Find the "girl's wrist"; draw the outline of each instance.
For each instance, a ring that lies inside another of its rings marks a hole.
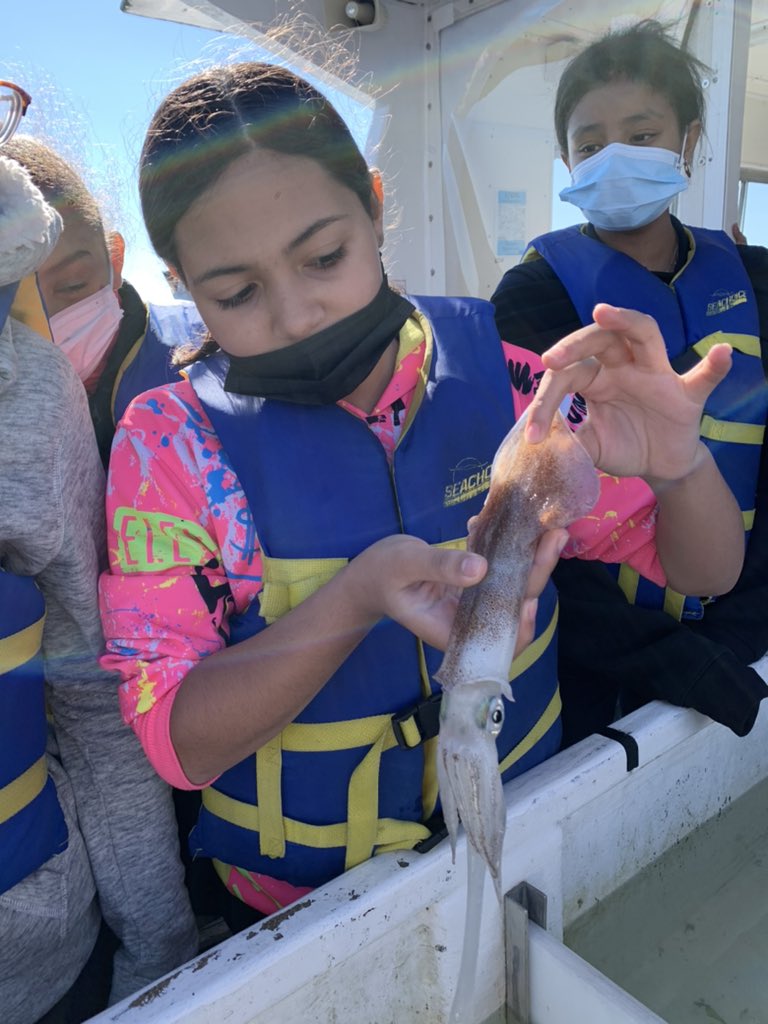
[[[661,477],[650,475],[641,477],[657,495],[669,489],[690,483],[703,471],[707,470],[713,462],[713,458],[711,452],[703,442],[699,441],[691,464],[687,472],[675,477]]]
[[[354,619],[362,628],[371,629],[383,615],[376,600],[378,574],[367,565],[366,551],[363,551],[351,560],[341,571],[336,578],[343,586],[345,603],[347,604]]]

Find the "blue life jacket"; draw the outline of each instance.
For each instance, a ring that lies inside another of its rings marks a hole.
[[[19,282],[13,282],[0,287],[0,331],[3,328],[13,305],[19,286]]]
[[[414,299],[431,324],[426,376],[413,400],[390,466],[381,443],[363,422],[336,405],[313,407],[224,392],[225,356],[192,365],[188,374],[246,495],[262,551],[263,589],[248,611],[230,621],[232,644],[255,634],[313,592],[356,555],[381,538],[406,532],[435,545],[464,546],[468,518],[480,511],[488,488],[491,462],[514,417],[510,383],[490,304],[478,300]],[[443,657],[393,621],[380,621],[301,713],[278,737],[226,772],[202,794],[203,808],[190,842],[193,854],[212,857],[221,875],[231,864],[300,885],[317,886],[381,850],[411,848],[431,835],[425,824],[437,806],[435,751],[439,690],[432,678]],[[504,781],[552,755],[559,747],[561,733],[555,642],[557,599],[551,583],[540,599],[536,640],[511,667],[515,700],[497,742]]]
[[[53,781],[48,773],[46,754],[47,728],[42,660],[40,654],[45,611],[44,600],[33,579],[0,572],[0,894],[8,890],[66,848],[69,834]]]
[[[170,364],[174,349],[181,345],[199,344],[208,332],[193,303],[185,301],[167,305],[148,304],[146,329],[129,349],[117,373],[112,391],[112,418],[114,423],[118,423],[132,399],[149,389],[179,380],[179,372]]]
[[[700,433],[742,510],[746,540],[753,523],[760,458],[768,409],[768,389],[763,370],[757,305],[751,283],[735,245],[725,232],[685,227],[690,243],[688,260],[668,285],[631,258],[586,235],[578,225],[534,238],[523,260],[535,258],[537,253],[547,260],[566,289],[583,324],[591,324],[593,308],[599,301],[638,310],[653,316],[662,331],[671,363],[681,373],[694,366],[715,343],[726,342],[733,347],[733,366],[727,377],[714,389],[705,406]],[[676,618],[701,619],[705,607],[699,596],[681,595],[669,588],[661,588],[627,566],[610,565],[629,601],[648,607],[665,609]]]

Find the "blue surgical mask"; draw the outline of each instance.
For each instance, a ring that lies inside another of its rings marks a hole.
[[[559,193],[560,199],[576,205],[596,228],[608,231],[625,231],[640,228],[652,222],[668,209],[675,196],[687,188],[689,179],[681,172],[682,156],[663,148],[626,145],[619,143],[611,143],[574,167],[571,176],[572,184]]]

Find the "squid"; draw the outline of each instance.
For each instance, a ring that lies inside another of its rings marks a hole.
[[[488,560],[487,574],[479,584],[462,592],[445,655],[435,678],[442,688],[437,760],[439,793],[454,860],[459,823],[463,825],[468,842],[467,918],[459,982],[450,1021],[464,1021],[469,1010],[478,944],[484,861],[491,876],[501,904],[501,860],[506,818],[496,742],[505,717],[505,700],[513,701],[509,676],[516,645],[523,600],[538,541],[544,531],[564,527],[588,513],[599,496],[599,479],[591,458],[558,411],[546,438],[533,446],[524,437],[525,416],[518,421],[499,446],[492,465],[489,493],[485,505],[471,527],[468,547]]]

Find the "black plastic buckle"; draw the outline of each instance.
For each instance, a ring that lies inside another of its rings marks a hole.
[[[442,693],[438,691],[425,700],[405,711],[393,716],[391,720],[394,734],[399,746],[405,749],[413,749],[412,745],[407,742],[402,730],[402,723],[413,719],[416,725],[422,743],[437,736],[439,731],[439,721]]]
[[[446,838],[448,834],[447,827],[441,814],[436,814],[424,823],[426,827],[430,829],[431,835],[420,841],[413,847],[414,851],[423,854],[428,852],[436,846]]]

